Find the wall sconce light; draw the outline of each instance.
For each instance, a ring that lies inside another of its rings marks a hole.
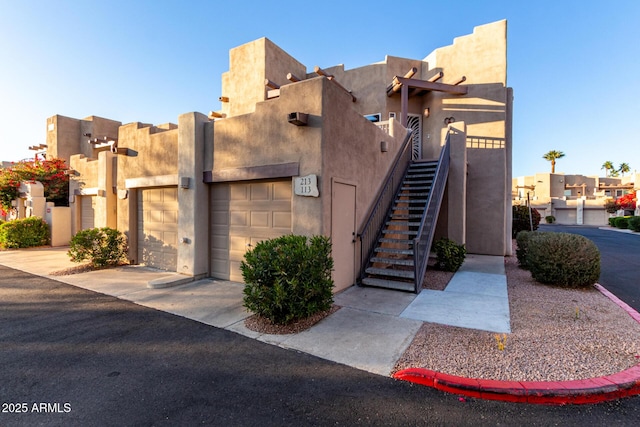
[[[380,146],[381,153],[382,152],[388,152],[388,142],[386,141],[381,141]]]
[[[447,125],[454,123],[456,121],[454,117],[446,117],[444,120],[444,124]]]
[[[180,188],[185,189],[191,188],[190,187],[190,177],[180,177]]]
[[[428,118],[430,114],[430,108],[425,108],[423,114],[425,118]]]
[[[308,115],[307,113],[295,112],[291,112],[293,113],[288,113],[288,122],[294,125],[299,126],[306,126],[308,123]]]

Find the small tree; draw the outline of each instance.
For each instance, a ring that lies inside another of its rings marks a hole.
[[[619,166],[618,171],[624,178],[624,174],[630,172],[630,166],[626,163],[621,163]]]
[[[555,170],[556,160],[565,156],[565,154],[560,151],[552,150],[543,155],[544,159],[551,162],[551,173],[555,173]]]
[[[69,177],[64,173],[68,168],[63,159],[51,159],[42,161],[38,160],[18,162],[8,168],[0,169],[0,207],[6,212],[13,208],[11,202],[18,198],[18,190],[22,181],[38,181],[42,183],[44,190],[44,195],[47,201],[52,202],[57,206],[68,206],[69,186]]]
[[[615,168],[612,161],[605,161],[602,166],[602,167],[600,168],[605,170],[605,177],[609,177],[612,171],[616,169]]]

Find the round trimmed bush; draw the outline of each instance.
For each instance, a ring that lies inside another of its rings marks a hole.
[[[40,217],[33,216],[28,218],[12,220],[0,224],[0,244],[6,248],[12,249],[42,246],[49,244],[49,228],[47,223]]]
[[[629,219],[631,217],[626,216],[622,216],[620,217],[616,217],[614,222],[614,226],[617,228],[622,229],[628,229]]]
[[[635,232],[640,232],[640,216],[634,216],[629,218],[628,223],[628,228]]]
[[[99,268],[111,265],[117,265],[126,262],[128,250],[126,238],[120,231],[107,227],[82,230],[74,235],[70,242],[70,248],[67,254],[73,262],[89,261],[93,267]]]
[[[519,264],[523,269],[528,269],[526,260],[528,252],[529,238],[534,235],[541,233],[537,231],[532,232],[528,231],[522,231],[517,234],[516,239],[517,246],[516,251],[516,256]]]
[[[464,262],[466,255],[466,249],[464,245],[459,245],[453,241],[447,238],[442,238],[434,243],[433,248],[436,254],[436,268],[446,271],[453,272],[457,271]]]
[[[579,288],[591,286],[598,281],[600,274],[600,253],[596,245],[590,240],[583,236],[569,233],[536,233],[529,236],[526,259],[526,264],[534,279],[541,283],[573,288]]]
[[[531,207],[531,222],[530,220],[529,207],[518,205],[512,206],[512,237],[515,238],[520,231],[531,231],[531,225],[533,225],[533,230],[537,230],[541,219],[541,216],[537,209]]]
[[[284,325],[330,309],[333,303],[333,281],[331,277],[333,262],[331,255],[331,243],[326,236],[314,236],[310,238],[298,235],[287,235],[259,242],[254,248],[246,253],[240,267],[245,284],[243,302],[247,309],[270,320],[274,324]]]

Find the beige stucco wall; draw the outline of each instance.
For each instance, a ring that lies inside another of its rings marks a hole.
[[[137,257],[137,204],[138,188],[166,185],[167,182],[177,183],[178,167],[178,129],[174,126],[162,126],[172,130],[166,130],[159,127],[136,122],[120,126],[119,131],[119,149],[127,149],[127,154],[118,154],[117,188],[118,192],[117,209],[117,229],[127,235],[130,248],[129,257],[134,263],[138,262]],[[174,177],[169,181],[167,177]]]
[[[97,153],[103,149],[95,149],[93,145],[88,143],[89,138],[118,137],[118,129],[122,122],[103,118],[96,116],[92,116],[82,119],[78,119],[67,117],[60,115],[55,115],[47,119],[47,130],[46,134],[47,148],[47,155],[51,158],[57,158],[64,159],[69,165],[71,156],[81,154],[89,158],[97,158]],[[92,137],[83,136],[90,133]]]
[[[267,38],[262,38],[237,47],[230,50],[229,55],[229,71],[222,75],[222,96],[229,98],[229,102],[223,102],[220,111],[228,117],[250,113],[254,111],[258,102],[265,101],[267,90],[264,79],[268,79],[279,85],[284,85],[290,83],[286,78],[288,73],[292,73],[300,78],[304,78],[306,71],[305,66],[299,62]]]

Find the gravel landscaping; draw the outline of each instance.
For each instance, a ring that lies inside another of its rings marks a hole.
[[[518,267],[516,256],[504,257],[510,305],[511,333],[503,336],[494,333],[430,323],[424,323],[411,344],[396,365],[396,370],[419,367],[458,376],[498,380],[527,381],[558,381],[584,379],[616,373],[640,363],[640,325],[616,304],[594,288],[583,290],[556,288],[540,284],[533,280],[529,272]],[[444,273],[431,270],[425,281],[425,287],[432,289],[443,289],[443,282],[449,280]]]

